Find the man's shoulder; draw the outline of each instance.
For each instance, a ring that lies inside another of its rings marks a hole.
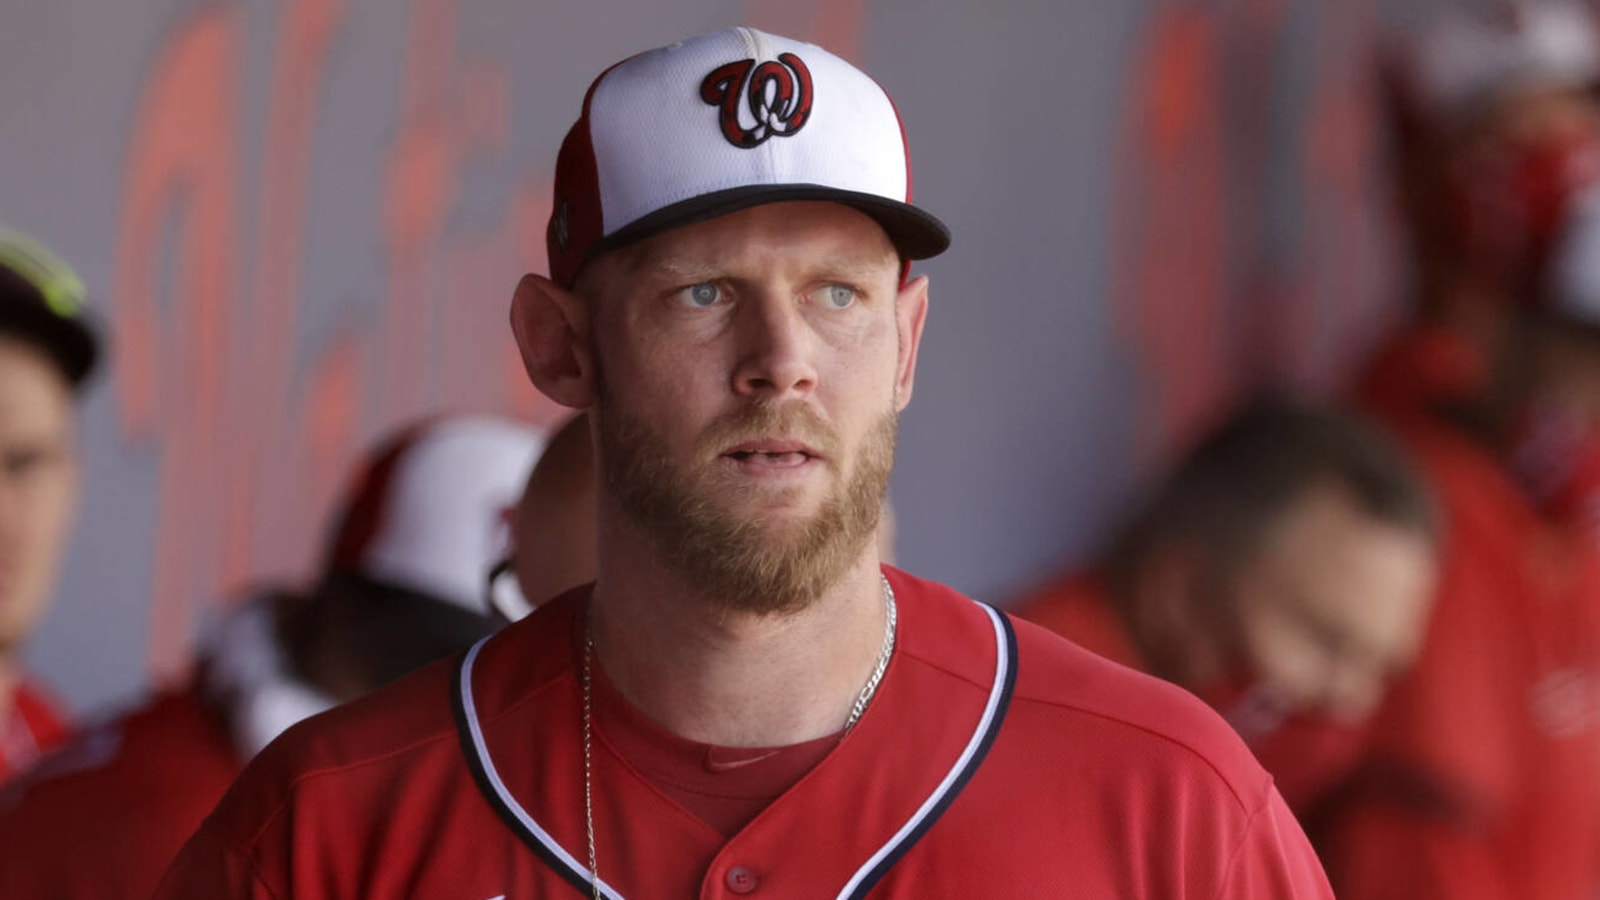
[[[571,610],[542,609],[466,651],[422,668],[370,694],[300,722],[282,734],[250,763],[218,809],[236,824],[264,824],[289,805],[305,795],[340,797],[349,786],[360,799],[372,785],[416,785],[428,772],[458,774],[465,769],[462,724],[463,703],[474,703],[478,720],[489,720],[513,708],[526,709],[522,702],[564,671],[549,659],[562,643]],[[469,658],[477,671],[464,698],[460,674]],[[248,843],[250,836],[234,832],[234,839]]]
[[[192,689],[157,695],[138,706],[91,722],[78,735],[0,793],[0,896],[99,896],[113,888],[136,894],[152,889],[163,867],[213,806],[240,769],[222,723]],[[91,844],[94,853],[86,857],[82,850]]]
[[[428,758],[459,751],[450,698],[456,660],[440,660],[367,696],[302,721],[288,729],[252,759],[219,802],[208,824],[224,844],[245,852],[289,810],[318,804],[327,798],[344,796],[350,814],[359,817],[363,804],[381,800],[356,784],[395,782],[406,772],[424,770]]]
[[[9,817],[22,805],[38,806],[37,797],[52,798],[44,805],[59,808],[57,800],[115,792],[120,796],[149,789],[156,798],[170,798],[168,777],[187,785],[222,771],[224,782],[239,770],[222,724],[192,688],[156,694],[132,708],[116,711],[92,721],[25,775],[8,784],[0,796],[0,817]]]
[[[1450,523],[1449,534],[1454,537],[1464,529],[1481,537],[1517,532],[1533,526],[1539,515],[1500,454],[1466,424],[1451,419],[1443,411],[1428,408],[1400,411],[1375,410],[1374,415],[1386,432],[1397,439],[1429,487]]]
[[[1257,806],[1270,780],[1233,730],[1209,706],[1181,688],[1103,658],[1035,624],[998,612],[1014,643],[1015,682],[1001,733],[1002,739],[1034,742],[1105,762],[1121,772],[1161,770],[1169,776],[1214,779],[1245,807]],[[897,573],[897,591],[903,583],[921,605],[920,616],[937,620],[943,639],[935,643],[920,641],[917,649],[931,663],[961,675],[978,686],[993,683],[993,653],[983,649],[985,639],[992,647],[997,638],[984,634],[997,619],[984,614],[982,606],[950,588]]]
[[[1207,704],[1178,686],[1096,655],[1030,622],[1013,620],[1018,648],[1018,677],[1013,712],[1041,742],[1093,741],[1098,756],[1203,777],[1215,776],[1244,807],[1255,807],[1269,778],[1234,730]]]

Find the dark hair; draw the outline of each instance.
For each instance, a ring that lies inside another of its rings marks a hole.
[[[1309,490],[1326,484],[1343,489],[1362,511],[1377,520],[1435,540],[1437,522],[1431,495],[1399,445],[1362,419],[1338,411],[1280,401],[1259,401],[1223,424],[1182,459],[1122,530],[1107,557],[1108,574],[1115,579],[1128,577],[1156,547],[1178,541],[1201,551],[1218,574],[1225,576],[1259,550],[1275,523]]]
[[[81,310],[66,314],[54,310],[37,287],[22,275],[0,263],[0,335],[20,341],[41,351],[59,371],[69,386],[75,390],[82,385],[94,368],[98,354],[97,339]]]
[[[353,572],[336,570],[325,576],[283,635],[290,654],[307,680],[317,684],[316,673],[306,671],[320,655],[333,654],[343,657],[348,668],[358,672],[369,689],[385,684],[421,666],[461,651],[498,628],[500,624],[495,618],[469,610],[445,600]]]

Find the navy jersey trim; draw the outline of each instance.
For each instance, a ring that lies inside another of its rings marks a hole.
[[[864,897],[905,854],[933,827],[983,763],[994,742],[1010,706],[1016,678],[1016,637],[1007,617],[989,606],[978,604],[991,621],[996,641],[995,675],[983,713],[968,744],[939,785],[894,835],[856,871],[837,896],[842,900],[857,900]],[[486,637],[464,655],[456,670],[452,706],[467,763],[480,790],[505,824],[548,866],[583,895],[591,894],[591,872],[567,851],[520,805],[498,775],[482,732],[472,693],[473,668]],[[622,895],[603,881],[599,883],[601,895],[609,900],[623,900]]]
[[[984,713],[971,740],[946,777],[918,810],[885,845],[862,866],[837,896],[842,900],[857,900],[864,897],[905,854],[932,828],[980,767],[993,744],[1009,708],[1016,681],[1016,640],[1013,628],[1006,615],[984,604],[978,604],[992,621],[996,640],[996,672]]]
[[[452,706],[468,766],[482,793],[505,824],[548,866],[585,897],[592,895],[590,870],[571,855],[521,806],[500,778],[491,758],[480,726],[472,693],[472,672],[478,653],[489,638],[485,637],[469,649],[457,666]],[[619,894],[602,880],[599,884],[601,896],[613,900],[624,900]]]

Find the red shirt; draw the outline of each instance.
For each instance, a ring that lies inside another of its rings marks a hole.
[[[194,692],[160,696],[131,713],[88,730],[0,792],[0,897],[98,900],[148,898],[169,863],[241,769],[223,722]]]
[[[1246,742],[1260,763],[1272,775],[1287,803],[1298,813],[1310,811],[1356,765],[1363,740],[1363,731],[1308,712],[1281,718],[1274,714],[1269,725],[1248,721],[1255,712],[1246,693],[1224,684],[1196,690],[1199,696],[1247,735]],[[1107,593],[1102,580],[1091,574],[1074,574],[1058,580],[1018,605],[1017,614],[1049,629],[1075,643],[1114,662],[1146,672],[1149,668]]]
[[[28,769],[45,753],[62,743],[69,733],[60,703],[40,685],[25,677],[14,687],[10,714],[0,720],[0,784]]]
[[[1600,574],[1590,543],[1539,515],[1496,454],[1446,418],[1435,404],[1450,400],[1449,383],[1434,379],[1447,337],[1423,330],[1402,339],[1383,356],[1363,386],[1363,400],[1408,444],[1439,499],[1445,520],[1441,581],[1422,652],[1414,668],[1391,689],[1375,722],[1368,780],[1328,828],[1322,849],[1340,896],[1349,900],[1400,898],[1471,900],[1590,900],[1600,888]]]
[[[616,692],[599,668],[595,666],[593,694],[595,731],[617,756],[662,793],[727,838],[732,837],[819,762],[841,741],[842,733],[791,746],[759,748],[728,748],[686,740],[652,723]]]
[[[1019,623],[942,587],[886,568],[900,606],[898,647],[876,697],[856,727],[816,766],[729,840],[651,785],[600,739],[594,744],[592,785],[599,871],[611,897],[721,897],[740,892],[775,898],[859,897],[896,898],[1048,897],[1285,898],[1332,896],[1309,847],[1266,776],[1219,718],[1182,692],[1090,655],[1029,624]],[[174,864],[157,893],[158,898],[455,898],[584,896],[587,892],[580,695],[572,646],[587,592],[580,588],[480,644],[455,664],[430,667],[378,693],[298,725],[255,760]]]

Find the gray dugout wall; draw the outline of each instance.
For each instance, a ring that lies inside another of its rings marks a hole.
[[[542,267],[551,163],[589,81],[608,62],[681,37],[740,22],[821,42],[871,71],[896,98],[912,143],[916,198],[952,225],[954,249],[924,266],[934,296],[914,402],[904,417],[894,485],[902,566],[1000,604],[1088,554],[1137,483],[1234,396],[1268,381],[1331,392],[1391,320],[1401,300],[1369,68],[1375,36],[1442,3],[1298,0],[953,3],[904,0],[675,0],[664,2],[506,0],[236,0],[7,0],[0,36],[0,221],[35,234],[80,268],[114,349],[82,407],[88,493],[53,611],[30,647],[29,663],[80,707],[93,707],[182,676],[198,619],[261,579],[304,578],[345,469],[384,428],[429,410],[502,410],[549,422],[560,413],[522,384],[503,317],[518,274]]]

